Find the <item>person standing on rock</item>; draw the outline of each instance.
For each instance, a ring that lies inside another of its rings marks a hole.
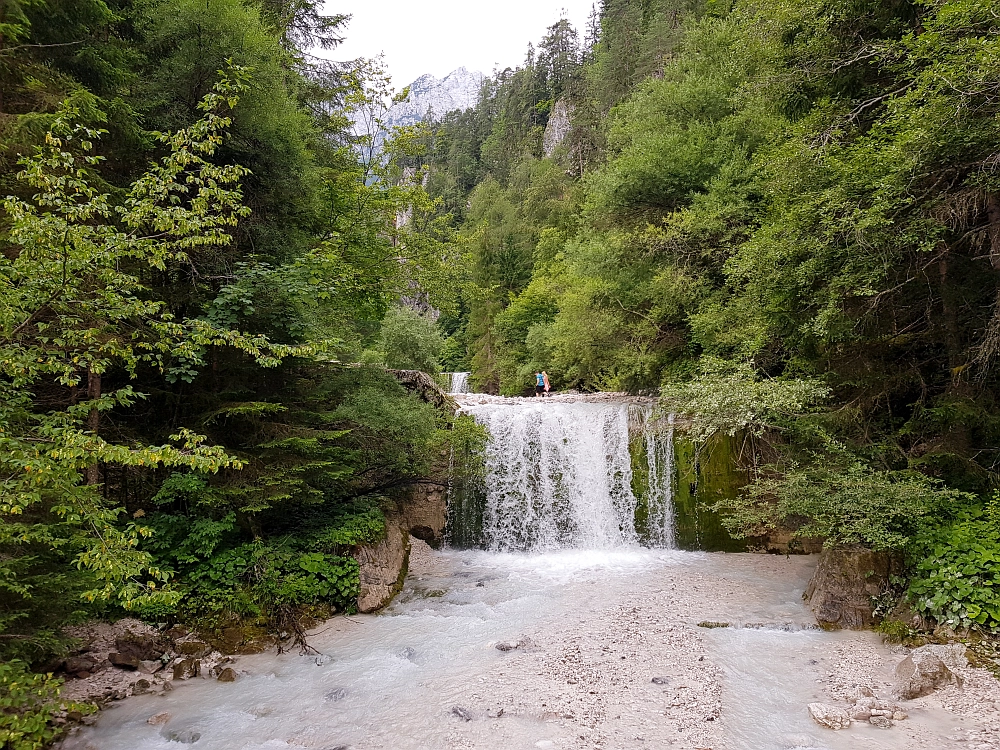
[[[548,382],[547,375],[542,371],[537,371],[536,376],[535,397],[538,398],[544,397],[545,392],[547,389]]]
[[[546,371],[543,370],[542,373],[544,385],[544,392],[543,396],[549,394],[551,388],[549,378]]]

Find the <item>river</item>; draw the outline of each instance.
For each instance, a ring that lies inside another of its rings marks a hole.
[[[837,733],[814,724],[805,708],[811,701],[836,701],[862,685],[887,695],[894,663],[902,659],[872,633],[827,633],[817,630],[800,597],[815,565],[815,557],[689,552],[670,549],[669,514],[649,499],[670,482],[633,482],[637,470],[659,471],[668,452],[662,444],[647,444],[645,463],[623,460],[635,424],[649,424],[650,411],[636,415],[636,404],[525,402],[470,403],[469,410],[493,430],[484,498],[465,537],[479,539],[478,548],[435,551],[415,540],[405,588],[390,607],[376,615],[333,618],[309,636],[316,654],[260,654],[239,660],[240,679],[232,685],[195,679],[161,696],[142,696],[119,703],[66,745],[67,750],[173,750],[188,742],[198,750],[337,749],[559,749],[800,750],[994,748],[1000,727],[975,712],[992,694],[968,682],[961,696],[948,693],[911,703],[908,718],[887,731],[862,723]],[[629,523],[642,505],[653,508],[642,524]]]

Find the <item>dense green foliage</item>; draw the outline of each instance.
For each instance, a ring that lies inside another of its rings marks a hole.
[[[36,665],[70,647],[60,627],[83,618],[132,612],[159,621],[181,621],[207,628],[248,624],[264,631],[296,633],[300,617],[356,608],[359,545],[377,542],[386,531],[382,508],[413,480],[426,476],[451,425],[378,366],[340,364],[365,361],[437,372],[441,340],[433,324],[399,307],[414,296],[424,308],[457,311],[453,279],[457,266],[448,225],[420,184],[420,132],[385,133],[384,116],[395,95],[377,63],[330,64],[308,54],[314,46],[336,47],[346,19],[309,0],[16,0],[0,4],[0,197],[8,195],[0,210],[0,655],[5,683],[24,685],[19,658]],[[32,747],[49,738],[54,687],[39,681],[36,704],[11,687],[1,716],[27,739],[7,738],[5,747]]]
[[[978,507],[963,512],[959,518],[948,524],[928,530],[914,545],[914,557],[918,560],[909,592],[917,610],[936,621],[954,628],[977,628],[1000,632],[1000,500],[995,497],[985,508]]]
[[[97,707],[80,704],[61,704],[57,702],[61,681],[49,675],[32,673],[27,664],[18,659],[7,662],[0,662],[0,746],[8,750],[41,750],[60,734],[51,723],[58,711],[72,710],[82,713],[92,713]]]
[[[534,369],[546,369],[557,388],[661,391],[668,407],[686,413],[700,441],[718,431],[746,436],[741,456],[755,481],[742,497],[722,504],[734,533],[752,535],[781,524],[838,542],[932,554],[917,540],[977,507],[997,483],[1000,433],[996,360],[1000,347],[1000,190],[997,173],[1000,53],[996,2],[933,0],[749,0],[727,3],[672,0],[606,0],[574,53],[575,34],[564,21],[555,25],[519,69],[502,71],[484,86],[477,108],[440,119],[431,145],[429,189],[450,212],[468,261],[460,318],[449,323],[446,351],[464,347],[476,386],[506,395],[526,392]],[[959,599],[942,593],[932,608],[942,618]],[[968,574],[990,577],[983,561]],[[962,549],[960,525],[950,538]],[[962,622],[992,623],[979,614]]]

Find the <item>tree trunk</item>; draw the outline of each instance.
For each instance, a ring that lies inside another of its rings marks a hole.
[[[95,401],[100,398],[102,394],[101,377],[100,373],[88,367],[88,400]],[[99,435],[100,421],[100,411],[95,405],[89,412],[87,423],[88,429],[95,437]],[[96,461],[86,469],[86,485],[95,485],[99,483],[99,465]]]
[[[988,233],[990,244],[990,259],[992,267],[996,270],[1000,270],[1000,197],[996,194],[990,194],[987,201],[987,215],[989,223],[989,228]]]

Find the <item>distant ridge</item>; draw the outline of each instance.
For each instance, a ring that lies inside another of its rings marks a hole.
[[[483,74],[460,67],[441,79],[428,74],[421,76],[410,84],[410,94],[407,100],[393,107],[388,114],[387,123],[391,126],[411,125],[420,122],[430,111],[436,118],[454,110],[470,108],[475,105],[484,78]]]

